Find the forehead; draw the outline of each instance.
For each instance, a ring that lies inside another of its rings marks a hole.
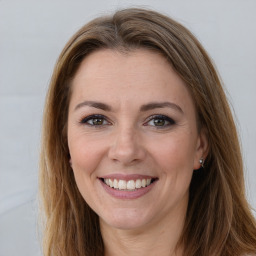
[[[123,52],[107,49],[103,49],[92,53],[83,60],[73,80],[72,87],[73,94],[71,98],[76,101],[83,100],[96,100],[103,101],[108,100],[114,103],[118,101],[134,103],[145,101],[140,103],[146,103],[146,101],[158,100],[165,101],[171,100],[178,101],[183,105],[193,105],[192,99],[185,83],[172,68],[168,61],[161,55],[155,52],[143,49],[138,49],[123,53]]]

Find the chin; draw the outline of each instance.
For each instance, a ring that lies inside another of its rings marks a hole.
[[[146,216],[146,214],[140,212],[136,209],[133,210],[129,209],[130,210],[125,209],[121,209],[109,214],[109,215],[104,218],[100,217],[100,221],[102,224],[102,222],[111,227],[118,229],[127,230],[131,230],[140,229],[147,225],[150,221],[151,217],[150,216]]]

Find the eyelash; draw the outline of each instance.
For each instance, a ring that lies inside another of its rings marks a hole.
[[[144,126],[148,126],[148,124],[152,121],[156,124],[155,122],[156,120],[160,121],[158,120],[164,121],[164,123],[165,124],[161,125],[151,125],[157,128],[158,129],[163,129],[175,124],[175,121],[171,118],[167,116],[163,115],[152,115],[154,116],[150,116],[147,121],[144,125]]]
[[[88,116],[84,118],[81,118],[83,119],[79,122],[82,124],[85,124],[86,125],[95,127],[100,126],[98,127],[105,125],[109,125],[110,123],[104,115],[94,115],[96,114]],[[97,120],[97,119],[100,120],[104,121],[102,122],[106,122],[108,123],[98,124],[90,123],[90,121]]]
[[[152,117],[151,115],[143,125],[146,126],[153,126],[157,128],[158,129],[163,129],[175,124],[175,121],[171,118],[167,116],[163,115],[153,115]],[[104,115],[98,115],[94,114],[81,119],[80,123],[83,124],[94,127],[100,127],[111,124]],[[162,125],[158,125],[155,123],[158,119],[159,122],[159,120],[164,121],[164,124]],[[92,123],[97,120],[101,120],[102,124],[98,124]],[[154,122],[154,125],[152,125],[148,124],[152,121]],[[107,123],[104,123],[105,122]]]

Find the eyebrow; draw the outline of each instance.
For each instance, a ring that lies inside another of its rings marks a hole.
[[[168,107],[178,111],[183,114],[184,113],[181,107],[178,105],[174,103],[168,102],[151,102],[153,103],[146,104],[141,106],[140,111],[144,112],[147,111],[152,110],[158,108],[163,108]]]
[[[76,106],[74,110],[76,110],[82,107],[87,106],[99,109],[106,111],[110,111],[113,109],[108,105],[100,102],[90,101],[85,101],[81,103],[80,103]]]
[[[178,111],[179,112],[183,114],[184,113],[181,107],[174,103],[168,102],[152,102],[141,106],[140,111],[143,112],[144,112],[158,108],[163,108],[168,107]],[[80,103],[76,106],[74,110],[76,110],[85,106],[87,106],[99,109],[106,111],[112,111],[112,107],[104,103],[93,101],[85,101],[81,103]]]

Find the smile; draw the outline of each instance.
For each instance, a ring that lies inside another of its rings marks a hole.
[[[133,175],[111,174],[113,175],[108,175],[104,177],[99,177],[99,181],[100,180],[103,187],[108,194],[118,199],[128,199],[130,200],[139,198],[150,192],[155,186],[155,185],[159,179],[156,177],[150,177],[150,176],[134,174]]]
[[[117,190],[131,191],[135,191],[133,190],[144,188],[148,186],[156,180],[156,179],[149,178],[145,179],[140,179],[132,180],[134,179],[129,180],[125,180],[119,179],[121,180],[115,179],[106,178],[102,180],[106,185]]]

